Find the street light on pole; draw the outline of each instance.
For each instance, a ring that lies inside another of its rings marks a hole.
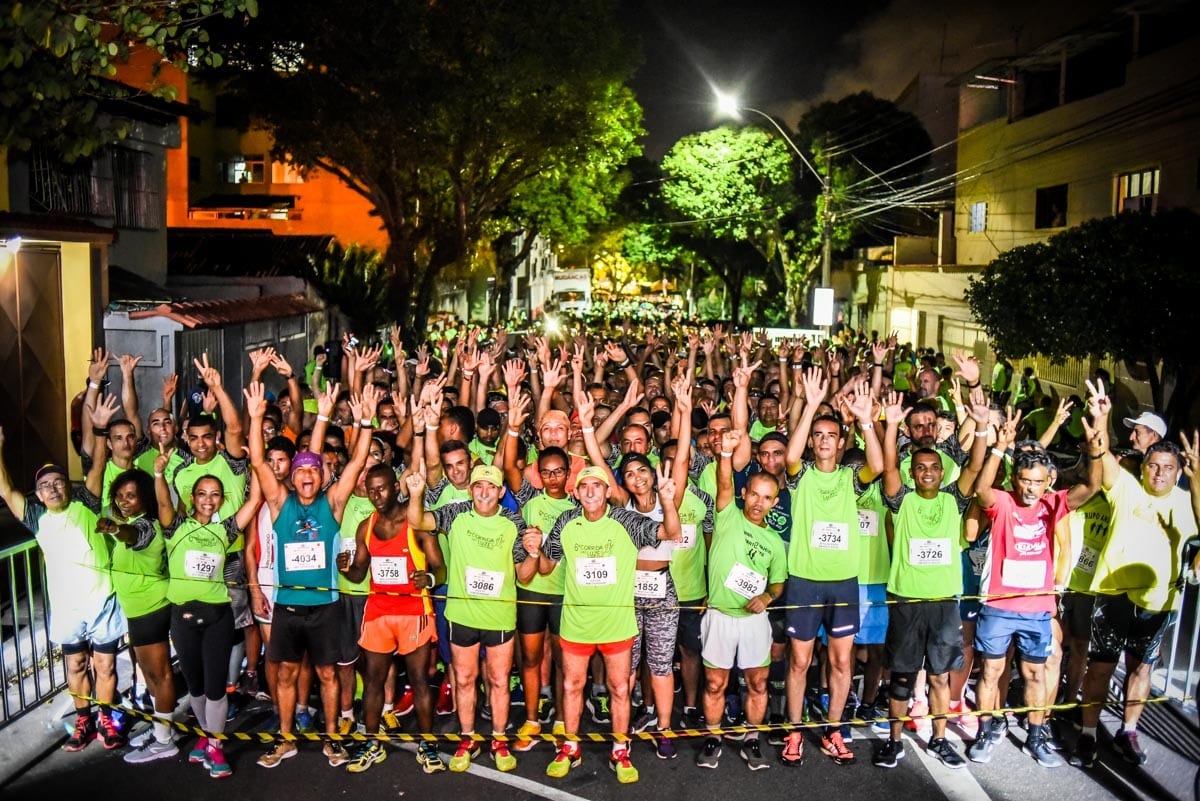
[[[812,175],[822,182],[823,207],[822,212],[822,259],[820,288],[829,290],[831,286],[832,236],[833,225],[831,172],[828,163],[825,175],[820,173],[774,117],[759,109],[740,105],[738,98],[733,94],[714,89],[719,114],[740,121],[740,112],[750,112],[756,114],[770,122],[800,159]]]

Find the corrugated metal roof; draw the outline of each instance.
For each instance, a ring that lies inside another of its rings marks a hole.
[[[130,312],[129,319],[142,319],[152,317],[166,317],[190,329],[199,328],[208,328],[290,317],[317,311],[323,308],[302,293],[262,297],[250,299],[235,299],[208,301],[185,301],[163,304],[150,309]]]

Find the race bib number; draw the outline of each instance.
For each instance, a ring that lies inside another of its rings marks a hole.
[[[987,551],[979,548],[972,548],[968,553],[968,557],[971,567],[973,575],[978,578],[982,576],[987,557]]]
[[[409,583],[406,570],[408,561],[403,557],[372,557],[370,565],[371,569],[372,580],[375,584],[386,585],[405,585]]]
[[[740,563],[735,563],[724,581],[724,586],[740,596],[750,600],[764,592],[768,580],[765,576]]]
[[[879,530],[879,515],[875,510],[859,509],[857,513],[860,534],[864,536],[878,536]]]
[[[951,564],[950,542],[945,539],[914,539],[909,540],[909,561],[911,565],[921,567],[947,565]]]
[[[349,553],[352,561],[356,551],[356,537],[343,537],[339,538],[338,549],[338,553]]]
[[[326,566],[326,557],[324,544],[320,542],[294,542],[284,544],[284,570],[290,572],[313,570],[324,570]]]
[[[189,550],[185,554],[184,570],[187,577],[211,580],[216,576],[219,558],[216,554],[204,551]]]
[[[1045,585],[1046,570],[1047,566],[1044,561],[1036,561],[1018,560],[1006,558],[1003,563],[1002,570],[1002,579],[1004,584],[1010,587],[1026,589],[1042,589]]]
[[[666,572],[636,570],[634,595],[638,598],[649,599],[664,599],[667,593]]]
[[[849,547],[848,525],[844,523],[824,522],[818,521],[813,523],[811,543],[813,547],[827,550],[846,551]]]
[[[576,563],[576,582],[582,586],[604,586],[616,584],[616,557],[594,557],[579,559]]]
[[[674,550],[689,550],[695,547],[697,540],[697,526],[694,524],[681,524],[681,539],[675,542]]]
[[[492,571],[474,568],[469,566],[466,569],[465,582],[468,595],[491,598],[499,598],[503,585],[503,575],[501,571]]]
[[[1094,574],[1096,567],[1098,556],[1098,550],[1085,544],[1077,562],[1076,569],[1083,573],[1090,575]]]

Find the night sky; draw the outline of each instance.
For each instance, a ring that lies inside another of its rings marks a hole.
[[[777,114],[793,124],[806,107],[825,99],[836,99],[864,88],[892,100],[919,71],[956,75],[991,57],[1012,55],[1015,47],[1024,49],[1078,26],[1096,13],[1112,8],[1115,0],[982,0],[972,3],[925,0],[792,0],[621,0],[623,18],[641,39],[643,62],[633,84],[645,112],[646,155],[657,158],[682,135],[716,126],[710,83],[729,91],[739,89],[742,104]]]

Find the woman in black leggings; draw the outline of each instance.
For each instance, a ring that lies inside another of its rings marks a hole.
[[[193,511],[189,516],[164,521],[169,584],[166,597],[173,604],[170,629],[190,696],[191,706],[201,728],[215,734],[223,733],[227,715],[226,675],[235,637],[229,592],[224,579],[225,554],[256,511],[253,499],[244,504],[234,517],[217,522],[213,518],[223,502],[223,486],[215,476],[207,475],[197,481],[192,491]],[[214,778],[225,778],[233,772],[225,757],[221,739],[200,737],[189,756],[189,762],[203,764]],[[165,478],[156,466],[156,489],[161,498],[166,489]]]

